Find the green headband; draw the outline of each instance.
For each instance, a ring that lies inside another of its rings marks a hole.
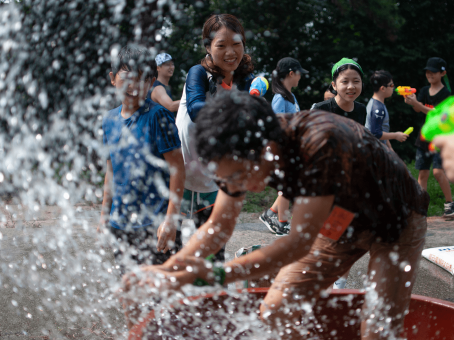
[[[350,64],[356,66],[360,70],[362,75],[364,75],[363,71],[360,65],[355,61],[351,59],[345,58],[343,58],[333,66],[332,71],[332,77],[334,77],[334,74],[341,66]]]

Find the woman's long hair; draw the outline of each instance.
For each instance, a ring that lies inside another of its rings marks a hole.
[[[213,15],[204,23],[202,35],[203,43],[206,48],[211,45],[216,32],[225,27],[241,36],[244,49],[246,48],[246,39],[243,26],[235,16],[228,14],[221,14],[217,15]],[[233,81],[238,83],[242,80],[254,70],[254,66],[250,55],[244,53],[241,61],[238,67],[234,72]],[[214,64],[212,56],[208,53],[201,61],[202,66],[217,79],[224,79],[223,70]]]
[[[278,65],[275,70],[272,73],[272,91],[274,94],[278,94],[282,95],[282,97],[293,104],[295,104],[295,101],[293,96],[291,92],[286,88],[282,82],[283,78],[284,80],[289,73],[290,72],[283,72],[279,69]]]

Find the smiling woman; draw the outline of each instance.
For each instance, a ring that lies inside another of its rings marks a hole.
[[[223,78],[224,84],[231,84],[232,80],[241,81],[244,77],[249,75],[254,69],[251,57],[244,53],[246,45],[246,39],[243,27],[235,16],[226,14],[220,15],[213,15],[204,24],[202,36],[207,53],[206,57],[201,62],[202,66],[217,78]]]
[[[202,164],[195,149],[194,132],[196,126],[195,121],[199,111],[209,98],[215,98],[216,93],[234,88],[248,92],[254,77],[251,73],[254,69],[251,57],[245,53],[246,39],[243,26],[235,16],[227,14],[211,15],[204,24],[202,34],[202,39],[207,53],[199,65],[195,65],[189,70],[179,108],[176,121],[182,146],[186,172],[184,199],[182,206],[182,214],[194,220],[197,228],[201,226],[210,216],[218,191],[218,187],[213,179],[207,175],[206,166]],[[217,255],[217,259],[223,261],[224,257],[223,248]]]

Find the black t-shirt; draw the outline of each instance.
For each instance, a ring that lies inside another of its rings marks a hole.
[[[352,112],[347,112],[340,108],[337,103],[334,97],[330,99],[322,102],[317,103],[312,106],[311,110],[322,110],[337,114],[341,116],[349,118],[364,126],[366,121],[367,112],[366,110],[366,106],[362,104],[355,101],[354,104],[354,108]]]
[[[417,97],[417,100],[427,107],[433,108],[444,100],[451,95],[450,91],[445,87],[444,87],[437,93],[432,97],[429,92],[430,86],[426,86],[422,88]],[[418,137],[416,140],[415,145],[423,150],[428,151],[429,143],[421,141],[420,130],[418,133]],[[422,128],[422,126],[425,122],[426,117],[424,117],[424,121],[420,128]]]

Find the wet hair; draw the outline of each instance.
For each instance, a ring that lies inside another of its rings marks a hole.
[[[387,87],[387,86],[392,80],[392,76],[389,72],[382,70],[378,70],[380,71],[375,71],[370,78],[370,82],[372,86],[374,93],[379,91],[382,85],[383,86]]]
[[[360,69],[356,66],[352,64],[347,64],[343,65],[336,70],[333,75],[333,82],[335,83],[340,74],[341,73],[349,69],[355,70],[360,75],[361,79],[362,80],[362,76],[363,74]],[[328,88],[330,92],[336,95],[337,95],[337,91],[335,91],[331,83]],[[362,81],[362,92],[364,89],[364,82]]]
[[[218,161],[225,156],[229,156],[256,161],[260,159],[263,148],[270,141],[283,142],[285,136],[276,116],[268,102],[264,98],[252,96],[245,92],[233,90],[219,92],[215,99],[211,99],[199,112],[196,121],[196,149],[203,162]]]
[[[150,80],[157,76],[157,69],[156,62],[150,51],[146,47],[139,45],[132,44],[128,44],[121,49],[116,58],[112,58],[111,66],[114,77],[121,70],[132,71],[136,71],[140,77],[144,76],[145,80]]]
[[[228,14],[211,15],[203,25],[202,38],[205,48],[209,47],[214,39],[216,32],[224,27],[240,35],[243,43],[244,51],[246,48],[246,38],[243,26],[235,16]],[[254,68],[253,62],[251,56],[245,53],[238,67],[234,72],[233,81],[238,82],[242,81],[246,76],[253,72]],[[201,61],[202,66],[216,78],[221,80],[224,78],[222,69],[214,64],[212,56],[208,53]]]
[[[273,70],[272,75],[272,91],[274,94],[278,94],[282,95],[282,97],[293,104],[295,104],[295,101],[293,96],[291,92],[286,88],[282,82],[283,78],[284,80],[289,73],[290,72],[284,72],[280,70],[278,66],[277,66],[275,70]]]

